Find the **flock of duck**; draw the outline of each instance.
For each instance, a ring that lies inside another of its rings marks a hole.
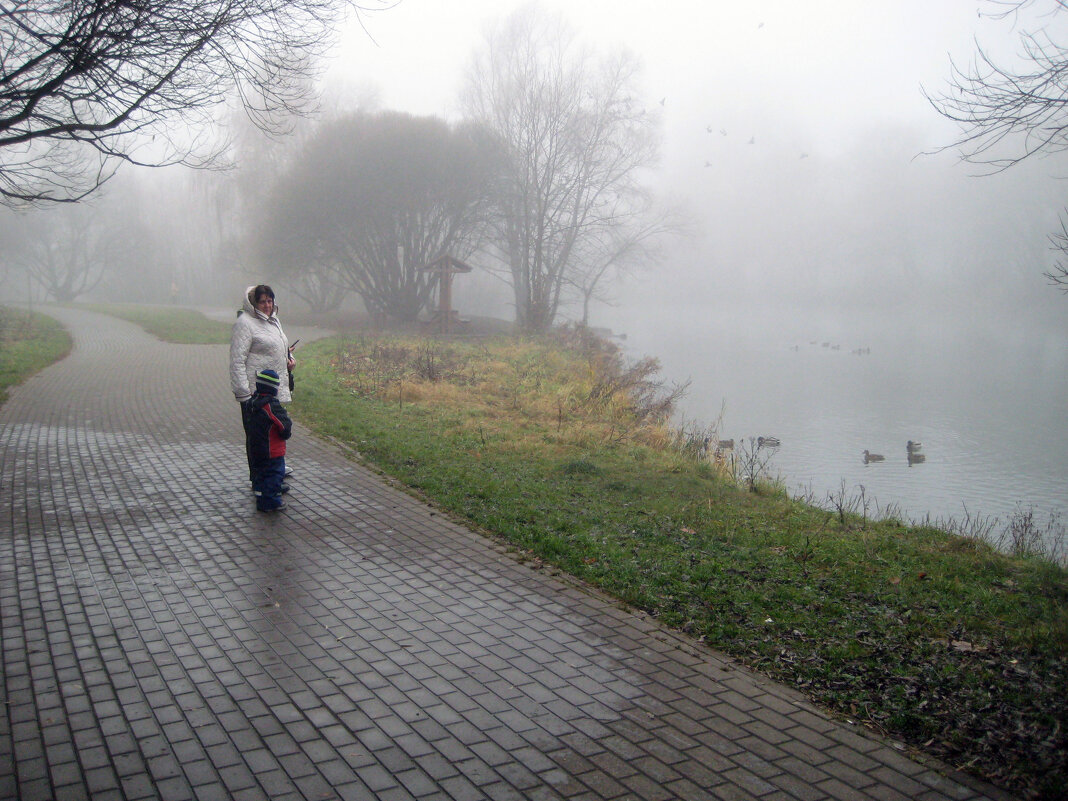
[[[825,349],[833,351],[841,351],[841,345],[826,341],[820,343],[813,339],[809,344],[813,346],[818,345]],[[862,356],[871,354],[871,347],[863,347],[850,350],[850,354]],[[790,349],[795,352],[800,350],[800,345],[793,345]]]
[[[925,462],[926,457],[922,450],[922,443],[918,441],[908,440],[906,444],[906,453],[908,466]],[[781,446],[781,441],[778,437],[770,436],[761,436],[756,439],[757,448],[774,448]],[[715,444],[715,452],[717,456],[721,456],[727,451],[733,451],[735,444],[734,439],[720,439]],[[864,464],[886,461],[886,456],[865,449],[862,453]],[[706,438],[703,448],[707,449],[710,441]]]
[[[908,465],[910,466],[924,462],[926,458],[922,451],[922,443],[916,441],[908,440],[906,446],[906,453]],[[864,464],[885,461],[886,457],[880,454],[874,453],[865,450],[862,452]]]
[[[756,439],[758,449],[766,447],[777,447],[781,445],[780,439],[772,436],[767,437],[761,436]],[[735,444],[734,438],[730,439],[719,439],[715,441],[715,452],[729,451],[733,451]],[[703,450],[707,450],[710,443],[710,438],[706,438],[704,442]]]

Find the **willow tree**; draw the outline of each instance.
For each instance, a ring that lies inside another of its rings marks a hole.
[[[307,139],[265,198],[257,239],[265,269],[280,272],[292,283],[327,283],[359,295],[373,317],[413,322],[432,299],[437,279],[424,268],[444,255],[465,260],[478,245],[483,234],[492,183],[496,171],[495,144],[480,129],[469,124],[451,125],[440,119],[392,112],[377,114],[354,114],[329,122]]]
[[[504,263],[514,294],[517,325],[524,330],[538,333],[551,327],[568,293],[588,283],[590,265],[582,261],[584,255],[604,252],[609,241],[613,252],[630,252],[625,240],[629,231],[638,236],[649,227],[640,221],[652,211],[652,199],[640,182],[643,169],[652,165],[658,153],[657,116],[637,101],[640,63],[627,52],[601,57],[582,47],[559,18],[549,16],[533,5],[518,10],[489,33],[470,66],[462,103],[466,116],[495,134],[504,154],[503,172],[496,186],[496,212],[492,218],[492,240]]]

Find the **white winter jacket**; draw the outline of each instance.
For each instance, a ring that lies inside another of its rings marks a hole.
[[[280,377],[278,396],[279,401],[288,403],[292,399],[289,387],[289,375],[287,367],[288,340],[277,317],[277,305],[269,318],[255,308],[251,292],[256,288],[252,286],[246,290],[241,312],[232,328],[230,348],[230,372],[231,388],[237,401],[243,401],[252,396],[255,388],[255,376],[260,370],[274,369]]]

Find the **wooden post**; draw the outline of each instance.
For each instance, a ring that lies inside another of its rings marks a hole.
[[[439,324],[438,328],[441,333],[448,333],[455,313],[452,307],[452,281],[455,274],[465,272],[470,272],[472,268],[460,261],[449,256],[444,256],[422,269],[433,272],[438,276],[438,291],[439,299],[437,315]]]
[[[439,314],[442,334],[448,332],[452,314],[451,288],[453,273],[447,270],[443,270],[439,275]]]

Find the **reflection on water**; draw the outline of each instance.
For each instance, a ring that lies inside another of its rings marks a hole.
[[[1040,337],[1019,334],[999,335],[980,330],[945,332],[933,327],[874,324],[870,319],[790,326],[771,315],[762,318],[719,316],[693,323],[680,314],[674,322],[627,320],[628,352],[659,356],[668,380],[692,379],[692,388],[679,407],[686,418],[707,425],[722,417],[721,436],[737,440],[771,434],[782,440],[770,467],[794,495],[802,488],[819,502],[843,487],[852,495],[860,492],[912,519],[961,519],[965,514],[1008,518],[1020,504],[1045,522],[1052,512],[1068,523],[1068,426],[1064,425],[1068,396],[1068,338],[1047,332]],[[864,450],[885,456],[883,461],[865,460]],[[909,459],[908,441],[923,443]]]

